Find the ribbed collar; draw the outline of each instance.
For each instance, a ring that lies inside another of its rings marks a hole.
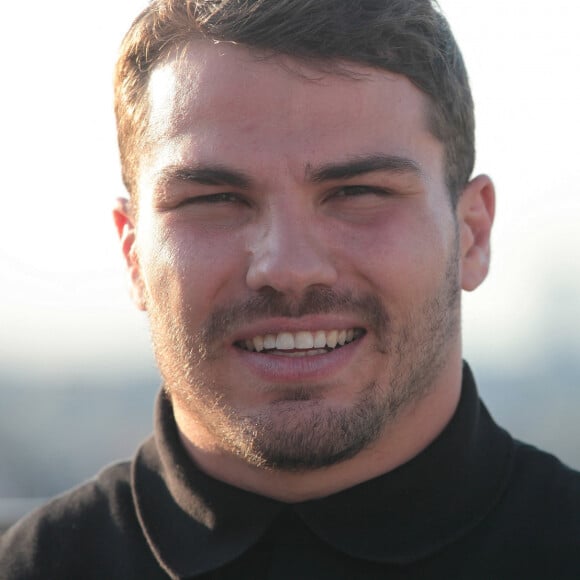
[[[172,578],[192,577],[217,568],[235,559],[254,545],[282,511],[290,509],[321,539],[338,550],[357,558],[376,562],[409,563],[433,553],[457,539],[479,523],[497,502],[507,485],[512,463],[513,443],[509,435],[495,424],[479,399],[470,369],[465,363],[461,399],[453,418],[437,439],[415,458],[393,471],[326,498],[299,503],[292,506],[241,490],[207,476],[195,466],[181,445],[169,400],[161,393],[156,404],[155,435],[140,447],[132,467],[132,485],[137,514],[150,547],[161,565]]]

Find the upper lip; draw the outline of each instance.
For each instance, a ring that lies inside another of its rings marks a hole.
[[[271,318],[259,321],[250,325],[246,325],[233,334],[231,338],[231,343],[235,343],[239,341],[250,339],[268,334],[278,334],[284,332],[295,333],[301,331],[307,331],[311,332],[321,330],[325,331],[361,328],[367,331],[367,327],[360,320],[350,316],[332,315],[330,318],[327,314],[318,316],[308,316],[294,319],[288,318]]]

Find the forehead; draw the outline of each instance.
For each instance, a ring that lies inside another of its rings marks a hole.
[[[180,157],[192,156],[202,163],[207,155],[234,156],[240,161],[271,156],[288,163],[307,164],[328,161],[328,157],[351,156],[376,152],[409,156],[422,142],[432,144],[434,138],[427,129],[428,98],[405,77],[389,72],[351,63],[338,63],[337,68],[314,66],[283,55],[267,56],[239,45],[196,40],[168,57],[153,70],[148,87],[149,109],[149,139],[158,154],[161,147]]]

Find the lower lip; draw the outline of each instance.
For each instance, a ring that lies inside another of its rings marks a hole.
[[[309,356],[294,357],[253,352],[243,350],[236,347],[232,347],[240,361],[262,380],[272,383],[297,383],[328,380],[339,373],[350,364],[357,351],[366,339],[366,335],[356,340],[324,354]]]

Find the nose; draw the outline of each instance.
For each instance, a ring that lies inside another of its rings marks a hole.
[[[312,286],[320,285],[330,287],[336,283],[337,271],[332,259],[331,247],[327,240],[329,224],[321,224],[316,217],[300,215],[285,208],[284,210],[272,211],[268,217],[258,228],[251,252],[251,259],[246,278],[248,287],[257,291],[268,287],[286,295],[299,296]]]

